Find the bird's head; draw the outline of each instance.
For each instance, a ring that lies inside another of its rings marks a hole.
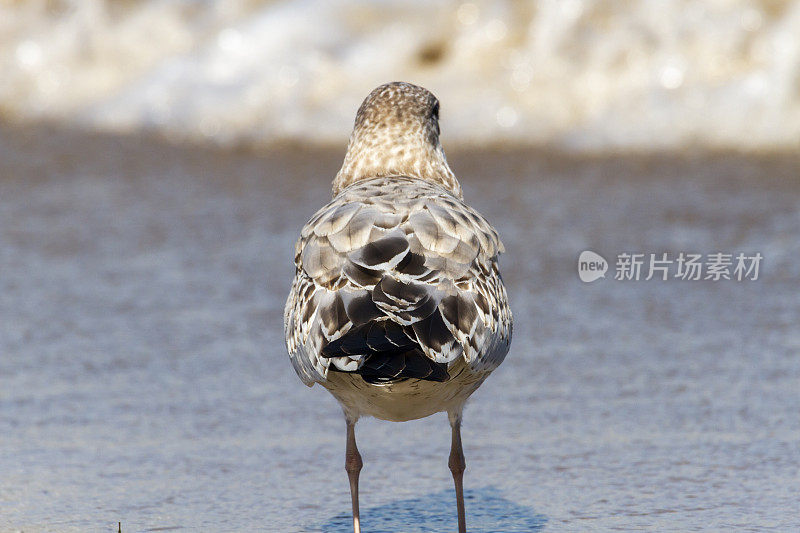
[[[342,167],[333,183],[334,196],[347,186],[363,179],[391,176],[409,176],[432,181],[444,187],[457,197],[461,197],[461,188],[447,163],[439,138],[439,101],[431,92],[424,88],[404,82],[392,82],[378,87],[369,94],[358,109],[353,130]]]

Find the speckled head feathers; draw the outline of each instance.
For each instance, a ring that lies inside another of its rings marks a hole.
[[[424,88],[404,82],[392,82],[378,87],[369,94],[358,109],[354,127],[343,164],[333,183],[333,196],[355,182],[376,177],[405,176],[428,180],[442,186],[457,197],[461,198],[461,188],[447,162],[439,140],[439,102],[433,94]]]
[[[402,82],[395,82],[380,86],[371,92],[363,102],[357,112],[354,131],[361,132],[374,131],[384,129],[394,129],[417,133],[421,133],[430,144],[436,146],[439,142],[439,103],[437,98],[429,91],[421,87]]]

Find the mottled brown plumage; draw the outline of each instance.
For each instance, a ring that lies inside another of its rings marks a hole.
[[[348,422],[348,464],[354,501],[354,529],[358,532],[357,479],[360,468],[352,425],[364,415],[395,421],[410,420],[447,410],[454,430],[454,450],[450,460],[459,494],[459,528],[465,529],[460,477],[463,470],[460,435],[461,410],[468,397],[503,360],[511,342],[512,320],[496,259],[504,249],[495,229],[478,213],[463,202],[461,188],[448,165],[439,141],[438,100],[426,89],[405,83],[392,83],[376,88],[360,106],[344,163],[333,183],[333,200],[317,212],[303,228],[295,250],[296,273],[285,311],[286,342],[292,363],[304,384],[322,383],[341,403]]]
[[[317,382],[327,385],[330,366],[341,371],[354,371],[364,364],[364,353],[323,355],[324,348],[353,329],[371,322],[389,321],[402,327],[426,357],[438,363],[450,363],[462,356],[472,372],[491,371],[502,361],[510,342],[511,319],[496,260],[503,248],[496,232],[485,219],[442,187],[426,180],[408,177],[387,177],[362,180],[345,189],[330,203],[317,212],[303,229],[296,247],[297,276],[287,306],[286,324],[287,344],[296,370],[306,384]],[[358,414],[376,415],[367,408],[357,408]]]
[[[333,196],[337,195],[347,186],[364,179],[389,176],[406,176],[419,177],[442,185],[459,199],[462,195],[461,187],[449,167],[439,140],[439,103],[435,96],[425,89],[408,83],[396,82],[380,86],[370,93],[359,108],[344,162],[333,183]]]

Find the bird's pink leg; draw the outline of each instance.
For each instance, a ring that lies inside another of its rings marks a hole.
[[[348,416],[347,421],[347,433],[346,456],[345,468],[348,474],[350,486],[352,504],[353,526],[354,533],[361,533],[359,510],[358,481],[360,471],[363,465],[362,459],[356,445],[355,434],[354,429],[356,420],[351,420]]]
[[[463,483],[463,474],[465,470],[465,458],[463,453],[460,428],[461,428],[461,411],[456,412],[449,412],[448,415],[452,430],[451,449],[448,464],[453,476],[456,492],[459,533],[466,533],[465,508],[464,504]]]

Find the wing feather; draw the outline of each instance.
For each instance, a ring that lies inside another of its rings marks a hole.
[[[496,258],[504,249],[496,231],[481,215],[443,189],[431,183],[411,178],[396,177],[367,180],[350,186],[314,215],[301,233],[295,256],[297,272],[285,310],[286,343],[295,369],[306,385],[324,381],[331,364],[340,370],[355,371],[366,363],[356,344],[348,348],[347,333],[361,331],[373,353],[376,345],[404,338],[416,343],[427,358],[437,363],[451,363],[462,356],[473,371],[490,371],[502,362],[508,350],[512,332],[512,319]],[[388,372],[396,367],[409,369],[413,363],[389,360],[386,356],[369,363],[369,372]],[[378,331],[383,337],[356,328],[368,328],[384,323]],[[335,345],[341,350],[323,357],[324,348]]]

